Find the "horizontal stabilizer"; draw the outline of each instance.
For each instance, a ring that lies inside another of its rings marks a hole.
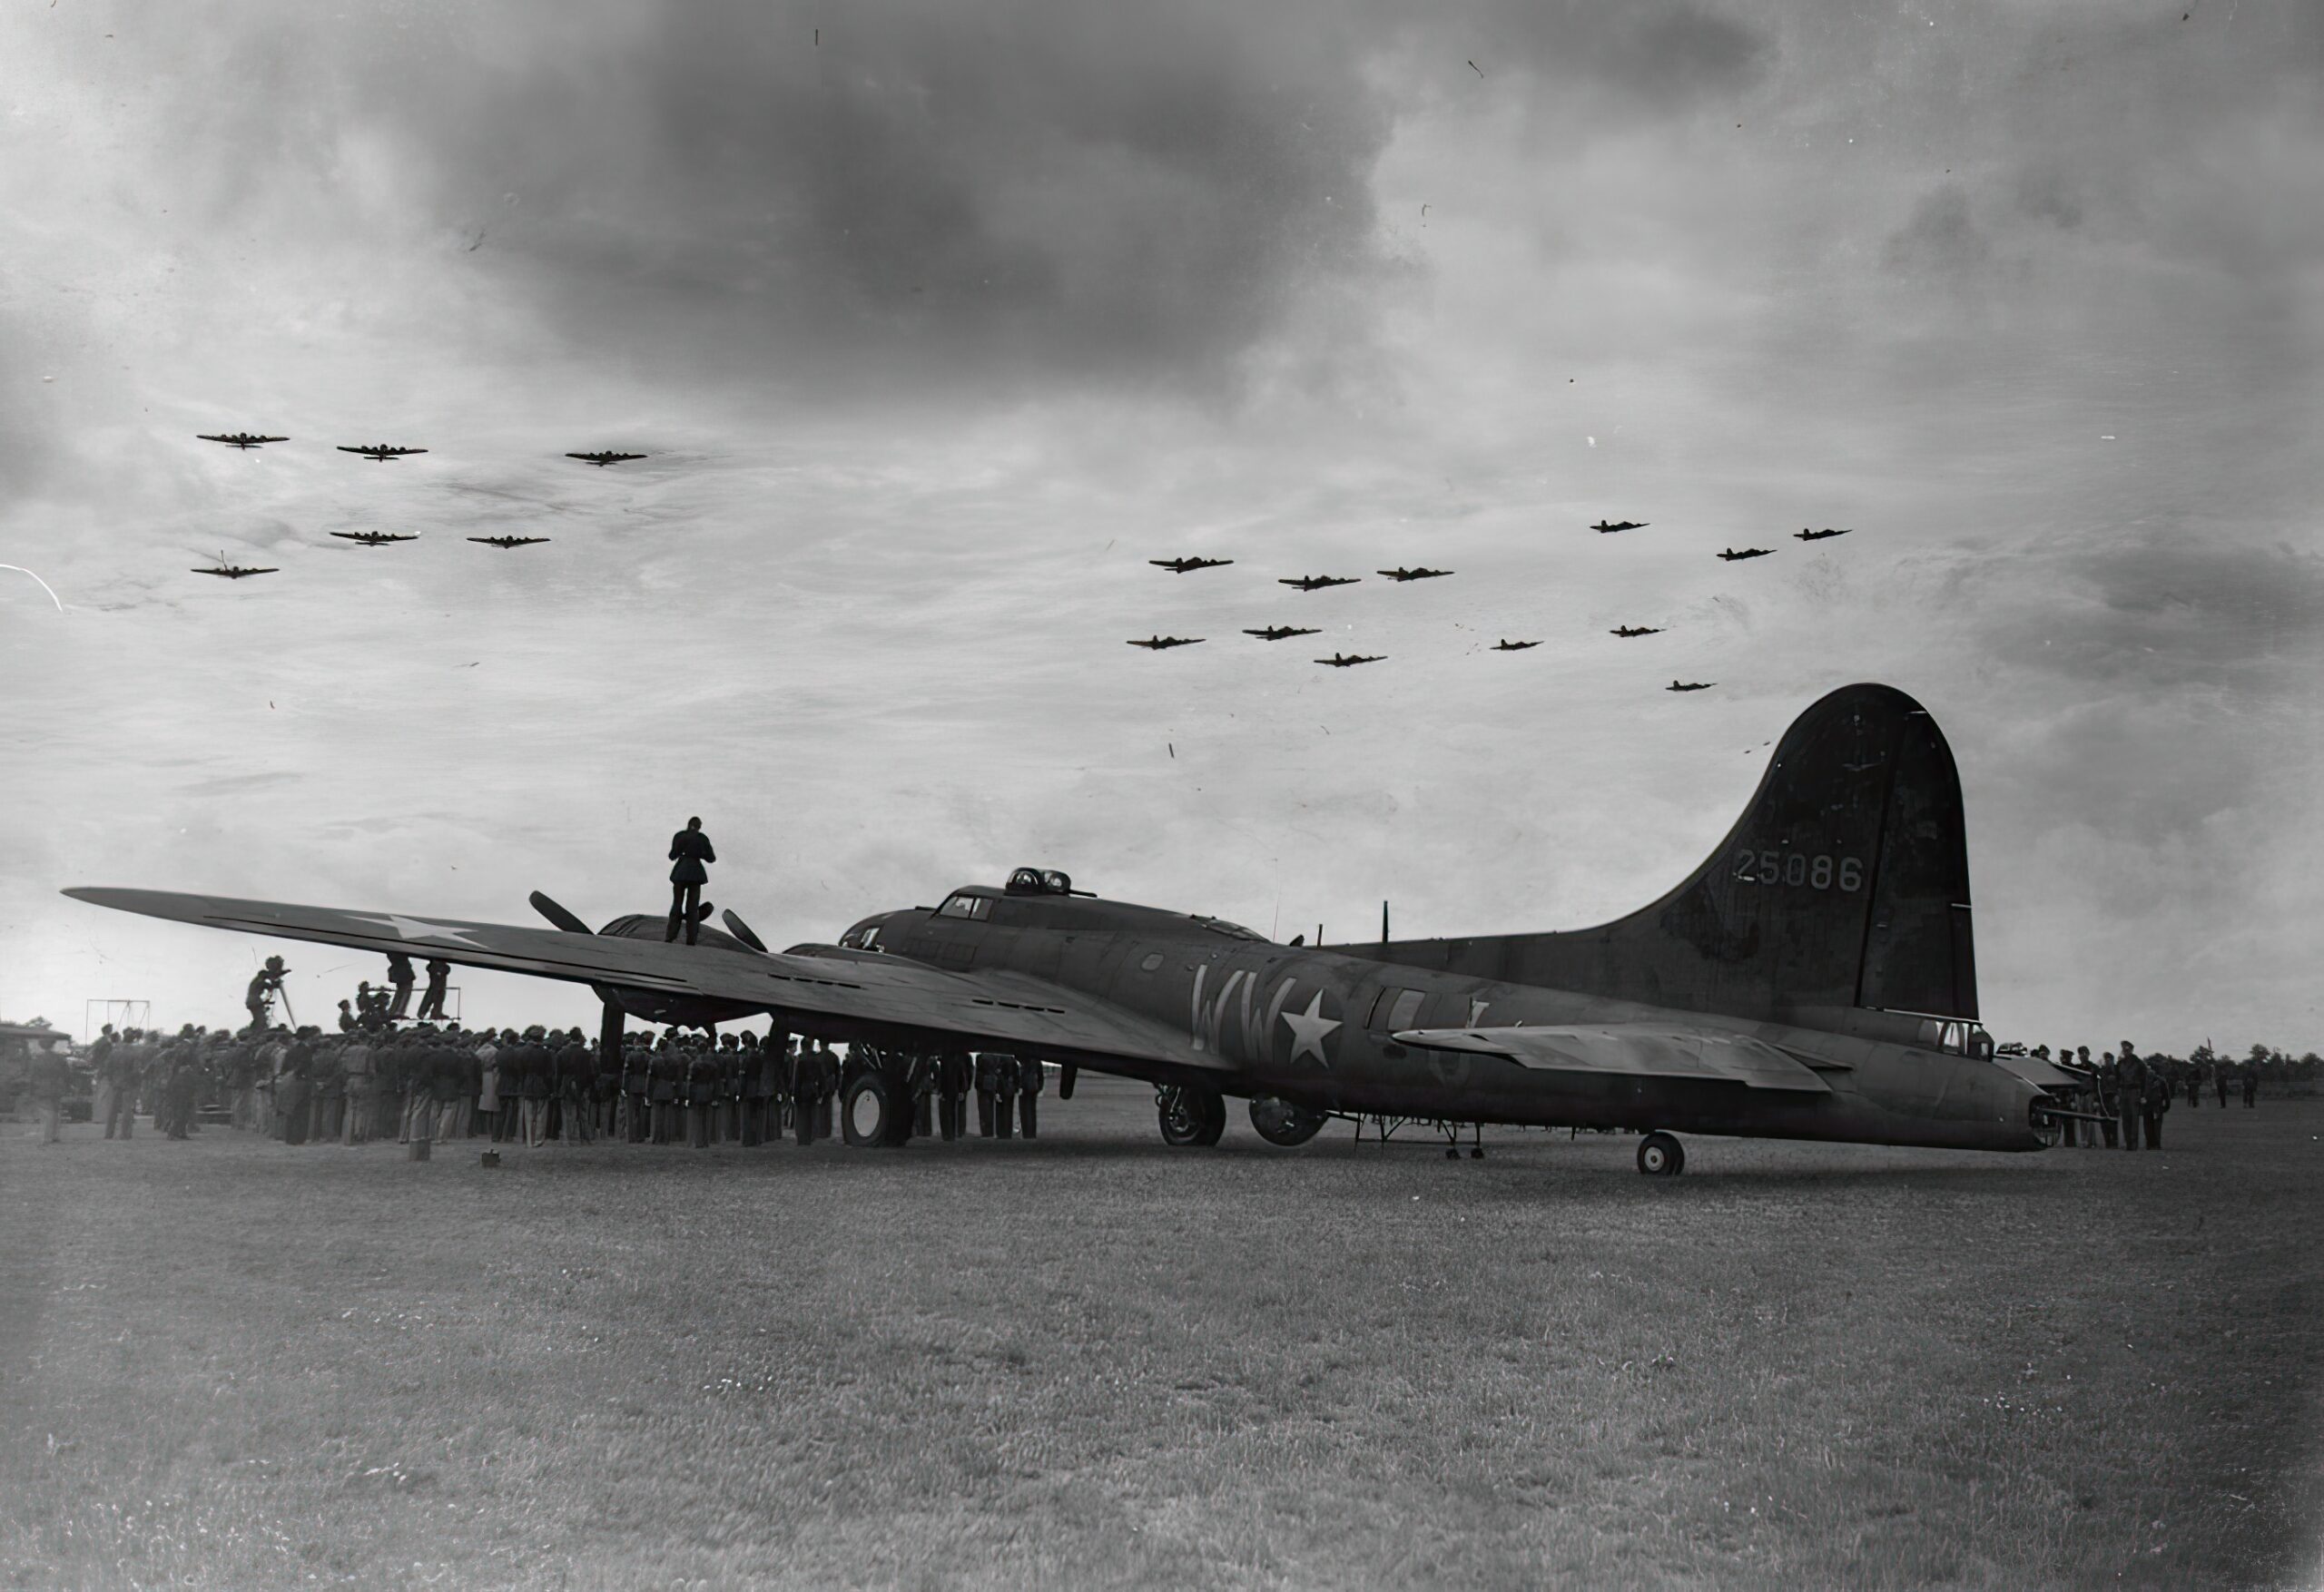
[[[1648,1024],[1609,1024],[1581,1027],[1521,1027],[1403,1030],[1393,1036],[1401,1044],[1499,1056],[1531,1069],[1738,1083],[1749,1088],[1827,1095],[1831,1087],[1814,1070],[1777,1047],[1748,1037]]]

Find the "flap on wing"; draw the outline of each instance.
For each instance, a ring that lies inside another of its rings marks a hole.
[[[770,1012],[895,1026],[1056,1056],[1070,1054],[1101,1066],[1104,1057],[1209,1071],[1227,1070],[1231,1064],[1196,1047],[1188,1035],[1129,1009],[1021,974],[950,972],[891,956],[772,955],[534,928],[156,891],[83,888],[64,893],[95,905],[208,927],[370,950],[439,958],[452,963],[563,980],[746,1003]]]
[[[1813,1069],[1770,1044],[1744,1036],[1670,1025],[1621,1023],[1569,1027],[1513,1027],[1397,1031],[1393,1037],[1403,1044],[1501,1056],[1530,1069],[1739,1083],[1750,1088],[1805,1093],[1830,1093],[1830,1087]]]

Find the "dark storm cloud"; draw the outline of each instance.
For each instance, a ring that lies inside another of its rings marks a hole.
[[[1387,109],[1360,78],[1356,49],[1295,14],[1216,8],[1107,11],[1029,1],[980,8],[691,5],[665,8],[646,26],[604,21],[557,26],[498,65],[439,41],[364,77],[369,110],[428,154],[441,221],[541,277],[575,334],[628,355],[741,365],[803,360],[826,380],[862,368],[964,372],[1005,385],[1038,372],[1206,375],[1274,323],[1295,294],[1374,270],[1367,173],[1390,128]]]
[[[1705,95],[1730,93],[1750,87],[1765,73],[1774,53],[1771,39],[1759,29],[1718,11],[1686,3],[1609,5],[1566,0],[1562,4],[1492,5],[1478,22],[1479,31],[1494,45],[1493,65],[1519,64],[1560,78],[1602,83],[1679,109]],[[1426,30],[1438,37],[1452,34],[1461,24],[1460,13],[1454,11]]]

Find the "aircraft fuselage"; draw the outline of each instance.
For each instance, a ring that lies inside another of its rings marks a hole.
[[[1359,954],[1232,938],[1174,914],[1098,900],[1012,899],[993,891],[992,919],[976,922],[912,909],[864,920],[847,938],[860,943],[869,929],[879,949],[945,969],[1023,972],[1183,1029],[1229,1070],[1194,1076],[1108,1063],[1106,1068],[1166,1084],[1201,1083],[1229,1096],[1273,1095],[1311,1109],[1537,1125],[1579,1125],[1982,1149],[2041,1148],[2029,1115],[2039,1091],[1992,1061],[1915,1043],[1925,1023],[1914,1016],[1862,1010],[1831,1014],[1840,1031],[1718,1016],[1382,962]],[[1402,1029],[1656,1023],[1747,1036],[1776,1047],[1813,1069],[1827,1094],[1752,1088],[1741,1083],[1535,1069],[1499,1057],[1404,1045],[1392,1037]]]

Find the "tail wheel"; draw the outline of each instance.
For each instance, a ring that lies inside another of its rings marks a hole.
[[[1327,1119],[1323,1112],[1294,1105],[1275,1096],[1260,1096],[1250,1100],[1248,1110],[1253,1127],[1267,1143],[1291,1148],[1306,1143],[1318,1133]]]
[[[898,1128],[909,1125],[899,1121],[906,1115],[901,1095],[881,1070],[867,1067],[854,1072],[842,1089],[840,1115],[844,1142],[852,1147],[899,1144]]]
[[[1157,1093],[1157,1113],[1161,1133],[1166,1144],[1178,1147],[1201,1147],[1217,1145],[1226,1126],[1225,1101],[1216,1091],[1197,1086],[1160,1087]]]
[[[1676,1176],[1682,1172],[1685,1160],[1683,1147],[1676,1138],[1667,1132],[1656,1131],[1646,1135],[1640,1142],[1637,1154],[1638,1171],[1648,1175]]]

